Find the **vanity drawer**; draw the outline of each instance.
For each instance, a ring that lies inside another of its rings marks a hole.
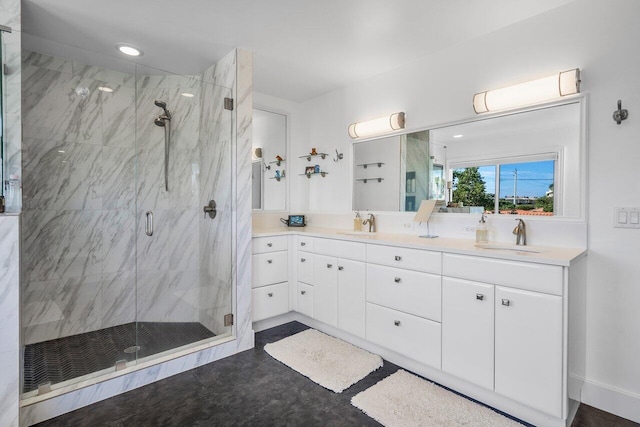
[[[252,242],[252,253],[255,254],[271,252],[287,250],[288,248],[287,240],[287,236],[274,236],[272,237],[266,237],[254,238]]]
[[[462,255],[443,254],[443,275],[447,276],[492,284],[557,295],[563,295],[563,267],[557,266],[538,264]]]
[[[289,298],[288,282],[266,286],[254,289],[253,288],[252,293],[253,321],[257,321],[283,314],[288,312]]]
[[[314,252],[318,254],[326,255],[334,257],[359,261],[364,261],[365,259],[366,247],[364,243],[352,242],[331,239],[317,238],[314,243]]]
[[[366,291],[367,301],[373,303],[439,322],[441,318],[441,276],[432,274],[371,264],[367,264],[366,275]]]
[[[309,284],[313,284],[314,270],[314,254],[308,252],[298,251],[297,256],[297,277],[298,281],[303,282]]]
[[[256,254],[252,256],[252,284],[254,288],[277,283],[288,281],[288,252],[286,251],[277,252],[260,254]]]
[[[439,252],[435,252],[415,249],[368,244],[366,251],[366,259],[368,263],[378,264],[436,274],[441,274],[442,254]]]
[[[298,236],[297,239],[297,249],[312,252],[314,251],[314,240],[316,240],[312,237],[304,236]]]
[[[307,316],[313,318],[313,308],[314,304],[313,291],[313,286],[299,282],[297,289],[297,310],[298,312]]]
[[[372,342],[427,365],[440,369],[441,365],[441,327],[439,323],[370,303],[366,303],[366,339]]]

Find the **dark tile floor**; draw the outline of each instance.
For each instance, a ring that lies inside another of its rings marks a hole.
[[[108,368],[113,367],[118,360],[130,361],[158,353],[216,336],[204,326],[197,322],[134,322],[130,323],[25,346],[24,357],[24,373],[23,392],[34,390],[40,385],[49,382],[54,384]],[[136,345],[140,347],[137,352],[124,352]]]
[[[334,393],[316,384],[272,358],[263,351],[264,345],[308,328],[297,321],[256,334],[255,348],[92,405],[40,424],[46,426],[277,426],[372,426],[380,425],[350,404],[351,397],[398,370],[397,366],[385,361],[384,366],[340,394]],[[635,424],[583,405],[572,427],[584,427],[631,426]]]

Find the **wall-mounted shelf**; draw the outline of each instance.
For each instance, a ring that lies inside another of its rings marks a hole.
[[[318,153],[316,154],[310,154],[302,156],[299,156],[299,158],[305,158],[310,162],[313,157],[320,157],[323,159],[324,159],[329,155],[326,153]]]
[[[278,166],[282,166],[280,165],[286,161],[286,159],[281,159],[283,160],[278,160],[269,162],[269,164],[276,164]]]
[[[372,165],[376,165],[379,167],[380,167],[386,163],[380,162],[372,162],[374,163],[369,163],[359,164],[355,166],[364,167],[362,168],[367,169],[367,167]]]
[[[299,176],[306,176],[310,179],[312,175],[320,175],[323,177],[325,177],[328,173],[329,172],[322,171],[321,172],[307,173],[299,174]]]
[[[356,179],[356,181],[362,181],[365,185],[367,182],[367,181],[371,180],[379,182],[380,182],[385,179],[383,178],[366,178],[362,179]]]

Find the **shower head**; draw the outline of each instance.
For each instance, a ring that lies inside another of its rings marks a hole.
[[[171,118],[171,114],[169,110],[168,111],[167,106],[166,102],[165,102],[157,100],[153,102],[157,107],[162,108],[164,111],[164,115],[169,121]]]
[[[163,116],[156,118],[154,121],[155,125],[159,126],[160,127],[165,127],[165,120],[164,116]]]

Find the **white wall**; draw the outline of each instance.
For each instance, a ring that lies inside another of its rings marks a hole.
[[[303,105],[309,137],[292,142],[293,153],[303,152],[309,147],[344,151],[346,161],[331,165],[331,172],[324,181],[292,180],[291,207],[298,211],[344,214],[345,227],[349,227],[350,192],[352,153],[346,130],[349,123],[398,111],[406,111],[408,131],[473,117],[471,101],[473,93],[577,67],[582,69],[582,93],[589,93],[588,118],[589,150],[588,209],[589,253],[588,258],[587,383],[583,391],[583,401],[601,408],[640,421],[640,289],[636,281],[639,274],[640,230],[613,229],[613,206],[640,206],[640,145],[637,138],[640,133],[640,94],[637,89],[637,79],[640,74],[640,57],[634,49],[633,41],[640,39],[640,2],[636,0],[578,0],[560,8],[405,65],[394,70],[309,101]],[[578,222],[557,220],[550,222],[531,221],[536,225],[529,230],[533,240],[546,233],[548,244],[584,241],[584,227]],[[411,222],[406,213],[386,216],[377,224],[390,230],[400,229],[399,223]],[[610,118],[619,98],[630,112],[630,118],[619,126]],[[500,236],[507,236],[507,223],[498,221],[495,225]],[[444,227],[461,219],[438,219],[435,225]]]

